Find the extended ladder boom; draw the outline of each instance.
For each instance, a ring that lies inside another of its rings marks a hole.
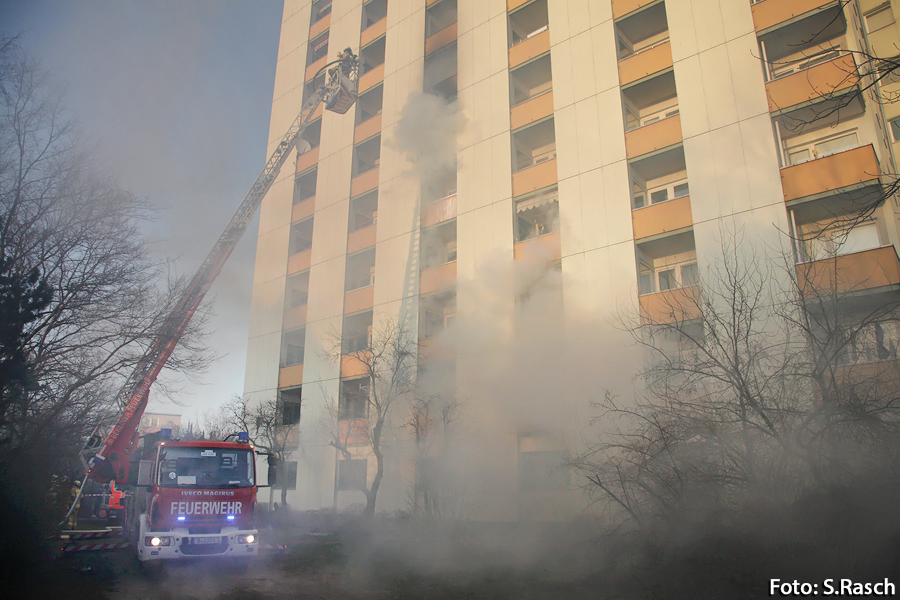
[[[346,53],[341,60],[326,65],[322,70],[339,63],[329,71],[327,79],[306,102],[300,113],[276,147],[265,166],[202,264],[191,280],[175,307],[165,320],[150,347],[117,395],[117,404],[123,408],[117,422],[90,462],[87,476],[96,481],[105,483],[112,479],[122,480],[128,476],[128,455],[133,450],[140,421],[147,403],[150,388],[169,358],[203,298],[212,285],[231,253],[249,225],[257,208],[275,180],[320,103],[324,102],[327,110],[344,114],[356,100],[357,72],[356,56]]]

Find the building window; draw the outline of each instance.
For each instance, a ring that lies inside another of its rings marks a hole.
[[[283,353],[282,366],[289,366],[302,364],[304,359],[305,339],[305,327],[284,332],[283,337]]]
[[[343,459],[339,463],[337,489],[347,491],[364,491],[367,487],[367,469],[368,461],[365,459]]]
[[[866,31],[870,33],[877,31],[895,23],[893,12],[889,3],[887,3],[865,15]]]
[[[313,2],[312,7],[313,11],[311,20],[313,24],[319,21],[331,12],[332,6],[332,0],[320,0]]]
[[[281,461],[278,466],[279,471],[275,488],[277,489],[296,490],[297,472],[297,461]]]
[[[812,160],[828,156],[851,149],[855,148],[859,146],[859,138],[857,132],[855,130],[847,132],[843,132],[826,138],[804,143],[786,150],[788,158],[789,164],[793,166],[799,164]]]
[[[289,246],[289,253],[292,255],[311,249],[312,244],[313,226],[313,222],[314,216],[302,221],[292,224],[290,233]]]
[[[515,230],[515,241],[518,243],[532,238],[554,233],[559,231],[559,211],[557,189],[515,202],[516,217]]]
[[[327,55],[328,51],[328,46],[329,36],[327,31],[315,39],[309,42],[309,50],[308,54],[307,65],[311,65]]]
[[[294,181],[293,204],[297,204],[315,196],[317,184],[317,168],[315,168],[305,173],[296,175]]]
[[[301,388],[293,388],[279,391],[281,403],[281,425],[288,426],[296,424],[300,422],[301,403],[302,397],[301,392]]]
[[[565,464],[564,456],[561,451],[534,451],[530,452],[520,452],[519,457],[519,489],[524,490],[537,490],[568,489],[570,485],[570,473]]]
[[[889,120],[890,129],[891,131],[892,141],[896,142],[900,141],[900,117]]]
[[[890,360],[896,360],[898,345],[900,345],[900,323],[893,321],[886,321],[867,324],[855,331],[836,357],[837,364],[842,365],[876,362]]]
[[[339,399],[339,418],[345,420],[365,418],[367,414],[368,399],[369,393],[369,382],[367,378],[354,379],[341,381],[340,387],[341,387]]]
[[[548,17],[548,8],[546,0],[538,0],[527,4],[521,8],[509,13],[509,46],[513,46],[533,37],[547,30],[549,22]]]

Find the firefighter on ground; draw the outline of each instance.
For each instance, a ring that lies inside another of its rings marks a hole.
[[[78,501],[68,520],[68,527],[73,530],[76,525],[77,517],[80,507],[81,499],[78,499]],[[70,492],[70,501],[74,502],[77,497],[82,484],[80,480],[75,480],[72,485]]]

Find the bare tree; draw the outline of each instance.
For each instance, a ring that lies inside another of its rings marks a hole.
[[[86,156],[78,150],[77,127],[63,116],[61,95],[54,91],[38,67],[22,55],[15,40],[0,42],[0,272],[4,282],[1,302],[21,317],[12,335],[4,336],[2,356],[25,358],[25,379],[4,376],[0,384],[0,474],[5,492],[32,497],[27,506],[39,506],[51,471],[62,469],[100,417],[119,408],[110,406],[115,393],[159,328],[178,295],[177,283],[171,292],[163,289],[165,265],[152,262],[140,230],[141,222],[152,215],[147,204],[115,186],[113,179],[93,174]],[[202,369],[209,358],[197,338],[204,318],[200,315],[169,367],[185,370]]]
[[[725,245],[718,267],[703,275],[699,286],[669,294],[665,308],[643,312],[628,326],[638,344],[645,348],[648,367],[642,373],[642,391],[632,400],[607,396],[596,403],[599,420],[620,422],[620,434],[599,443],[574,460],[594,491],[640,526],[683,522],[686,512],[699,509],[704,516],[715,510],[732,509],[757,501],[789,503],[811,490],[820,490],[870,476],[895,477],[900,443],[900,375],[896,368],[897,336],[887,334],[888,322],[893,332],[900,314],[900,298],[877,296],[865,300],[864,292],[879,273],[853,273],[841,267],[837,256],[829,263],[795,265],[789,258],[785,274],[780,262],[736,252],[736,241]]]
[[[374,515],[377,497],[385,470],[385,452],[389,436],[393,429],[391,417],[398,403],[408,400],[413,391],[417,351],[417,344],[406,323],[385,318],[364,346],[350,351],[338,335],[334,335],[328,356],[339,364],[343,361],[359,372],[364,383],[355,397],[351,398],[342,390],[338,399],[327,411],[321,425],[331,445],[337,449],[346,460],[352,457],[351,446],[363,446],[370,450],[376,461],[375,475],[362,490],[366,498],[365,516],[371,519]],[[349,401],[360,401],[365,409],[359,416],[351,412]]]

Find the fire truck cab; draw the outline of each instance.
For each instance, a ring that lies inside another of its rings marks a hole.
[[[246,559],[258,555],[259,537],[255,524],[257,488],[254,447],[243,432],[238,442],[182,441],[160,440],[137,452],[140,456],[135,484],[129,527],[141,562],[209,556]]]

